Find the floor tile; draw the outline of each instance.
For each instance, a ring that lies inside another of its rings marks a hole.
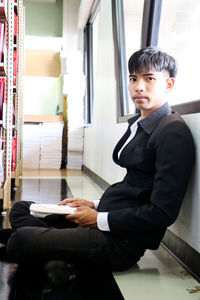
[[[114,273],[115,279],[123,295],[126,300],[174,300],[200,300],[200,292],[192,293],[191,292],[195,287],[200,285],[177,261],[166,249],[161,246],[157,251],[152,251],[148,250],[138,264],[125,272],[119,273]]]
[[[114,273],[114,277],[123,295],[125,300],[200,300],[200,285],[178,262],[166,249],[161,246],[157,251],[147,251],[144,256],[137,265],[124,272]],[[50,203],[56,203],[60,200],[66,197],[71,197],[72,195],[90,200],[99,199],[104,191],[81,171],[60,172],[60,170],[54,171],[42,170],[34,170],[32,171],[23,171],[22,184],[19,188],[12,192],[13,203],[19,200],[32,200],[37,202]],[[14,298],[9,298],[9,293],[13,292],[9,278],[15,273],[17,265],[0,262],[0,300],[14,300]],[[0,227],[9,227],[8,214],[0,217]],[[26,299],[37,300],[34,295],[33,298]],[[23,279],[22,281],[22,289],[23,287]]]
[[[72,194],[70,189],[65,179],[57,179],[41,178],[39,179],[23,179],[22,182],[21,192],[19,196],[21,201],[22,200],[29,201],[33,201],[37,203],[44,203],[55,204],[67,197],[72,197]]]

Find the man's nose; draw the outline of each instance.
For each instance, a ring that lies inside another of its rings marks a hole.
[[[145,85],[143,80],[137,80],[135,86],[135,92],[143,92],[145,89]]]

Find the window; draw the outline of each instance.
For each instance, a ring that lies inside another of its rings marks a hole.
[[[143,11],[144,1],[139,0],[135,0],[133,6],[133,1],[131,0],[123,0],[124,20],[125,46],[126,50],[125,54],[126,56],[126,66],[128,65],[128,60],[133,53],[141,48],[141,41],[142,21]],[[135,108],[131,99],[128,93],[128,109],[127,114],[135,113]],[[127,77],[128,79],[128,67],[126,67],[126,71]]]
[[[126,120],[128,115],[135,113],[135,108],[129,96],[127,86],[128,88],[128,67],[127,69],[128,60],[132,53],[146,46],[157,46],[159,28],[162,0],[113,0],[113,24],[115,44],[116,69],[118,92],[118,120],[122,121]]]
[[[198,75],[200,67],[200,62],[198,59],[200,51],[200,42],[199,38],[200,32],[200,4],[199,0],[192,0],[188,2],[187,0],[162,0],[162,9],[158,42],[158,46],[176,58],[178,62],[178,73],[173,95],[170,101],[170,105],[175,105],[198,99],[200,98],[199,83],[199,77]]]
[[[96,70],[97,60],[98,43],[98,36],[99,20],[99,13],[97,13],[94,20],[93,25],[92,39],[93,41],[93,63],[92,61],[93,69],[93,96],[94,98],[95,90],[96,90],[95,87]]]
[[[86,91],[84,99],[84,116],[85,124],[91,124],[92,122],[93,103],[95,87],[95,83],[96,65],[97,59],[98,39],[98,35],[99,13],[99,1],[96,1],[94,6],[93,7],[92,11],[87,24],[84,31],[84,71],[86,78]]]
[[[138,50],[141,46],[141,41],[142,23],[144,0],[135,0],[133,5],[133,0],[113,0],[113,27],[115,42],[115,54],[117,63],[116,66],[118,85],[118,116],[121,117],[135,112],[135,108],[129,96],[128,91],[128,60],[132,53]]]
[[[125,39],[126,55],[127,61],[131,55],[136,51],[140,49],[141,43],[142,20],[143,12],[144,1],[139,0],[135,0],[133,6],[133,1],[131,0],[123,0],[124,19]]]

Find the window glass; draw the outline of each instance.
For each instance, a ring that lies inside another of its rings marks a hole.
[[[95,83],[96,73],[97,59],[98,43],[98,36],[99,20],[99,12],[98,12],[95,17],[93,24],[93,43],[92,47],[93,51],[93,64],[92,62],[93,68],[93,80],[94,94],[95,92]]]
[[[125,37],[126,59],[127,64],[128,64],[128,60],[133,53],[141,48],[141,37],[142,27],[143,11],[144,1],[142,0],[123,0],[124,17]],[[135,113],[135,108],[132,101],[129,96],[128,114]],[[128,69],[127,67],[127,84],[128,82]]]
[[[176,58],[178,63],[178,73],[174,90],[170,102],[171,105],[175,105],[193,100],[197,100],[200,98],[199,81],[199,77],[198,75],[200,67],[200,60],[196,59],[199,57],[200,49],[200,42],[199,38],[200,32],[200,0],[162,0],[162,6],[158,44],[160,48]]]
[[[96,14],[91,16],[91,20],[90,20],[85,28],[84,35],[85,33],[84,40],[84,70],[86,77],[86,89],[84,97],[84,120],[85,124],[92,124],[93,104],[94,95],[95,83],[95,78],[97,61],[98,39],[99,16],[99,12],[97,11],[94,13]]]

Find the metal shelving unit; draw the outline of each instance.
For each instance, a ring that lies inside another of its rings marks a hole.
[[[7,116],[3,116],[3,129],[5,138],[4,139],[5,161],[4,165],[5,175],[5,180],[3,190],[3,208],[6,209],[10,207],[11,181],[11,171],[12,149],[12,116],[13,86],[13,46],[12,48],[14,37],[14,8],[13,1],[7,1],[7,18],[6,23],[5,40],[7,47],[7,52],[6,67],[5,74],[6,72],[5,89],[6,115]],[[5,66],[5,61],[4,64]]]
[[[22,142],[23,142],[22,138],[23,118],[23,94],[24,88],[23,84],[24,66],[24,30],[25,26],[24,21],[24,15],[23,0],[18,0],[17,7],[18,24],[17,29],[17,46],[13,45],[14,49],[16,46],[18,53],[18,62],[17,77],[16,88],[14,85],[14,90],[16,90],[16,97],[15,110],[16,124],[16,128],[15,126],[17,141],[16,154],[16,158],[15,181],[15,186],[19,186],[19,176],[22,175],[22,151],[23,147]]]
[[[1,23],[3,20],[3,16],[6,16],[4,21],[6,25],[5,33],[6,55],[3,65],[5,69],[5,101],[4,110],[2,123],[5,155],[4,158],[4,175],[5,175],[3,188],[0,188],[0,199],[3,199],[3,209],[7,209],[10,208],[11,200],[11,179],[15,178],[15,186],[19,186],[19,179],[21,160],[21,131],[22,127],[23,87],[23,79],[22,81],[24,63],[23,60],[24,55],[23,50],[24,23],[23,0],[18,0],[16,4],[13,0],[8,0],[7,5],[3,4],[0,4],[0,13],[2,12],[0,19]],[[11,172],[12,152],[12,143],[13,133],[14,131],[17,138],[16,157],[16,166],[15,171]],[[16,86],[13,87],[13,55],[14,49],[17,49],[18,57],[17,82]],[[17,15],[17,44],[14,44],[14,11]],[[13,118],[13,94],[16,93],[15,100],[15,125],[12,124]]]

